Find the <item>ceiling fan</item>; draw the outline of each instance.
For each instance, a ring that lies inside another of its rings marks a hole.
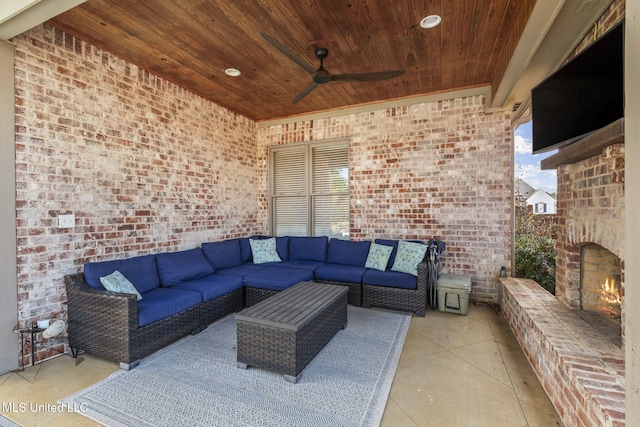
[[[333,74],[327,71],[323,65],[323,61],[328,57],[329,51],[325,48],[319,47],[315,49],[315,55],[320,61],[320,67],[316,70],[296,55],[287,47],[267,34],[260,32],[261,36],[272,45],[291,60],[300,66],[312,75],[312,82],[291,101],[294,104],[300,101],[318,86],[329,83],[333,81],[345,81],[372,82],[390,79],[397,77],[405,73],[405,70],[396,70],[371,72],[340,74]]]

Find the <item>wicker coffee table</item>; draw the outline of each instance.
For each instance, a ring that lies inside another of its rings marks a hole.
[[[344,329],[347,324],[347,287],[308,282],[301,282],[255,305],[245,309],[235,315],[237,326],[237,366],[243,369],[252,366],[284,374],[285,380],[295,383],[300,380],[302,370],[324,347],[340,329]]]

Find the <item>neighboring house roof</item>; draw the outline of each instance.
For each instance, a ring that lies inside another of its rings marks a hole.
[[[515,182],[515,190],[517,194],[526,199],[530,197],[536,190],[530,185],[521,179],[516,179]]]
[[[546,200],[555,202],[556,198],[552,195],[543,190],[539,189],[537,190],[536,190],[529,196],[527,200],[531,199],[540,200]]]

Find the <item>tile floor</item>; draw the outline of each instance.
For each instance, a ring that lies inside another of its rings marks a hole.
[[[468,316],[428,311],[426,317],[413,317],[382,422],[381,427],[427,426],[562,426],[561,422],[503,317],[490,306],[470,304]],[[0,375],[0,413],[22,426],[91,426],[97,424],[84,416],[68,411],[59,412],[58,400],[99,380],[119,369],[119,364],[82,353],[77,360],[65,355],[28,368],[23,372]]]

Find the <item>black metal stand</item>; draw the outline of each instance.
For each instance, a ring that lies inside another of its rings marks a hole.
[[[30,339],[31,351],[31,365],[29,366],[34,366],[35,362],[35,334],[40,333],[44,331],[44,329],[35,327],[31,327],[24,329],[19,329],[18,332],[20,333],[21,345],[20,351],[21,353],[20,368],[24,368],[23,357],[24,359],[24,345],[25,339],[24,335],[26,334],[30,335]]]

